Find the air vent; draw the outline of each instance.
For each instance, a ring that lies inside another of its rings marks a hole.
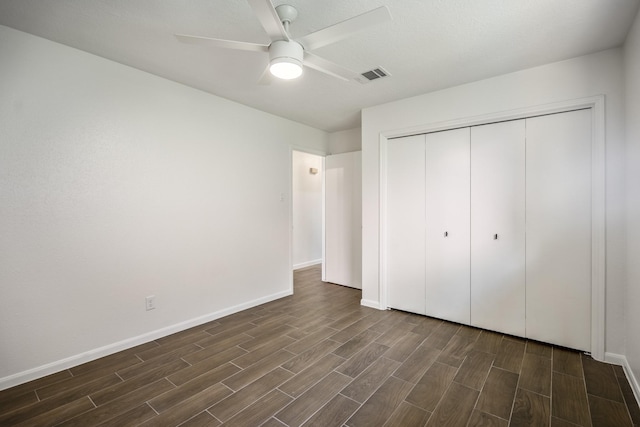
[[[391,75],[381,67],[376,67],[378,68],[361,73],[361,75],[357,77],[356,76],[356,80],[363,84]]]

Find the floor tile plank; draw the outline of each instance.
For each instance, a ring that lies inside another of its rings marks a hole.
[[[292,373],[281,368],[277,368],[262,377],[209,408],[209,412],[218,419],[224,422],[228,420],[245,408],[292,377]]]
[[[135,354],[144,361],[163,355],[186,346],[190,346],[199,341],[200,341],[211,337],[204,331],[200,330],[195,333],[177,337],[166,344]]]
[[[534,427],[544,427],[550,425],[550,398],[520,388],[517,392],[510,423],[511,427],[529,426]]]
[[[502,339],[502,335],[496,332],[483,330],[480,334],[477,340],[473,343],[471,348],[477,351],[480,351],[495,355],[499,350]]]
[[[69,398],[74,400],[83,396],[89,395],[95,392],[111,386],[122,384],[124,382],[114,373],[110,374],[90,381],[82,376],[73,378],[72,380],[65,381],[57,385],[53,385],[37,391],[38,397],[42,400],[50,398],[53,396],[68,396]]]
[[[640,407],[638,403],[635,398],[633,391],[623,371],[622,376],[618,376],[617,379],[623,395],[627,408],[629,411],[632,421],[634,425],[640,427]]]
[[[531,353],[525,353],[523,360],[519,387],[547,396],[551,396],[551,359]]]
[[[508,427],[509,424],[507,420],[499,418],[493,415],[488,414],[477,410],[474,410],[468,425],[470,427]]]
[[[342,426],[347,419],[360,407],[360,404],[340,394],[338,394],[311,417],[303,426],[308,427],[337,427]]]
[[[558,347],[553,347],[553,371],[582,378],[584,376],[582,366],[580,354],[575,351]]]
[[[361,374],[348,385],[345,389],[341,391],[341,394],[357,402],[362,403],[368,399],[385,380],[400,366],[399,362],[382,357],[374,362]]]
[[[405,332],[403,336],[395,342],[389,345],[390,349],[384,356],[395,361],[402,362],[407,359],[425,339],[423,335],[418,334],[411,332]],[[383,344],[377,339],[376,342]]]
[[[10,412],[35,403],[39,401],[35,391],[26,391],[20,394],[18,393],[4,395],[0,394],[0,406],[3,412]],[[65,389],[61,389],[59,393],[63,391]]]
[[[474,350],[471,350],[460,367],[454,381],[477,390],[481,390],[487,376],[488,375],[494,360],[494,355]]]
[[[426,338],[423,344],[440,350],[444,349],[451,339],[456,333],[460,326],[460,325],[447,322],[440,322],[433,332]]]
[[[134,391],[149,384],[153,383],[185,368],[189,365],[181,360],[175,360],[166,364],[144,374],[102,389],[89,393],[92,400],[97,406],[101,406],[126,394]]]
[[[189,397],[209,388],[239,371],[239,369],[234,365],[228,363],[210,371],[165,393],[148,401],[150,406],[159,413],[166,411]]]
[[[633,425],[627,409],[623,403],[606,399],[589,394],[588,396],[592,422],[593,426],[604,427],[633,427]]]
[[[231,390],[219,383],[216,383],[194,394],[190,394],[179,399],[175,399],[176,403],[171,406],[159,415],[148,420],[144,425],[147,426],[151,425],[156,426],[174,426],[190,419],[193,415],[201,412],[232,394]],[[149,404],[153,407],[153,402]]]
[[[478,400],[476,407],[480,411],[488,413],[504,419],[509,419],[513,404],[519,377],[517,374],[496,367],[492,367],[486,381]]]
[[[83,397],[79,399],[58,407],[38,416],[31,418],[24,422],[17,425],[27,425],[31,427],[43,427],[56,425],[62,422],[95,408],[95,406],[88,397]]]
[[[364,348],[375,340],[380,334],[376,332],[366,330],[351,338],[342,345],[332,352],[333,354],[345,358],[349,358]],[[332,339],[335,339],[335,336],[332,336]],[[337,341],[341,342],[339,338]]]
[[[495,359],[494,366],[516,373],[520,372],[522,362],[525,348],[525,342],[515,341],[504,336]]]
[[[413,333],[409,330],[415,326],[404,322],[397,322],[396,324],[391,326],[388,330],[383,332],[375,341],[381,344],[393,347],[397,342],[408,334]],[[422,340],[424,340],[424,336],[422,336]]]
[[[624,402],[622,394],[614,371],[612,365],[599,362],[587,356],[583,356],[582,361],[584,376],[588,394],[619,402]]]
[[[552,383],[552,415],[559,418],[584,426],[591,426],[588,403],[584,381],[582,378],[556,372],[553,374]],[[572,396],[569,400],[568,396]]]
[[[310,388],[282,410],[275,414],[275,418],[281,421],[290,427],[300,426],[318,410],[328,402],[351,381],[351,378],[336,372],[332,372]]]
[[[529,340],[527,343],[525,353],[531,354],[549,359],[553,358],[552,357],[552,345],[536,341]]]
[[[410,383],[394,377],[389,377],[381,387],[364,403],[345,424],[350,427],[361,427],[380,426],[385,423],[412,388]]]
[[[331,353],[327,355],[315,363],[299,373],[279,387],[279,389],[290,396],[297,397],[322,378],[324,377],[343,363],[346,360]]]
[[[336,330],[330,327],[324,327],[315,331],[304,338],[301,339],[297,342],[285,347],[286,350],[295,354],[299,354],[307,350],[311,347],[325,340],[336,333]]]
[[[103,422],[116,417],[166,392],[175,388],[174,386],[165,379],[162,379],[153,383],[140,388],[135,391],[124,395],[104,405],[91,410],[69,420],[59,425],[66,427],[74,426],[83,427],[99,424]]]
[[[285,350],[281,350],[242,370],[222,381],[223,383],[234,391],[237,391],[289,360],[295,355]]]
[[[430,413],[410,404],[405,401],[401,403],[391,416],[389,420],[385,423],[385,427],[421,427],[425,425],[426,421],[431,414]]]
[[[438,362],[434,362],[410,392],[406,399],[408,402],[429,412],[433,412],[453,381],[458,369]]]
[[[448,364],[457,368],[459,368],[466,357],[471,350],[473,343],[461,336],[456,334],[450,339],[448,343],[442,351],[437,359],[439,362]]]
[[[118,416],[100,424],[100,427],[133,427],[141,425],[146,421],[158,415],[149,405],[145,403],[130,410],[125,412]]]
[[[270,418],[276,413],[291,402],[294,399],[278,390],[273,390],[236,415],[227,422],[222,424],[223,426],[244,427],[254,427],[259,425]]]
[[[329,339],[325,339],[319,343],[295,357],[289,361],[282,365],[282,367],[294,373],[298,373],[317,361],[329,353],[333,352],[341,343]]]
[[[222,424],[207,412],[202,412],[196,416],[179,425],[182,427],[216,427]],[[262,426],[266,426],[266,424]]]
[[[54,384],[73,377],[69,370],[64,370],[62,371],[48,375],[44,377],[27,382],[5,390],[0,391],[0,404],[3,404],[8,401],[29,392],[35,392],[35,390]]]
[[[232,347],[232,348],[208,358],[190,366],[184,368],[168,376],[168,379],[177,386],[179,386],[224,365],[233,360],[233,365],[240,366],[236,363],[236,359],[248,353],[247,351],[238,347]]]
[[[475,390],[454,382],[452,382],[449,388],[431,416],[427,424],[428,427],[441,427],[466,426],[472,414],[479,392]]]
[[[194,344],[190,344],[175,350],[158,356],[154,358],[148,359],[143,362],[117,371],[117,375],[124,380],[126,380],[147,373],[156,369],[157,368],[201,350],[202,349]]]
[[[216,343],[205,347],[201,350],[182,357],[183,360],[190,364],[196,364],[215,355],[228,351],[233,348],[242,343],[252,339],[252,337],[243,333],[241,333],[221,340],[218,340],[212,337],[212,341],[217,341]]]
[[[352,378],[357,377],[375,361],[389,349],[388,347],[378,343],[372,342],[357,353],[335,370]]]
[[[394,376],[405,381],[413,383],[417,382],[431,365],[438,357],[440,355],[441,351],[436,348],[428,346],[423,343],[423,344],[416,349],[402,364],[395,372]]]

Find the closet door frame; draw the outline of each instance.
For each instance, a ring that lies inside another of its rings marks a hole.
[[[584,98],[549,104],[533,106],[499,113],[468,117],[442,122],[434,122],[408,128],[381,132],[379,136],[380,158],[380,217],[379,228],[380,242],[379,265],[379,304],[376,308],[383,310],[388,309],[387,298],[388,287],[386,275],[386,251],[387,243],[386,226],[387,192],[386,188],[387,172],[387,149],[389,139],[504,121],[590,108],[592,113],[592,141],[591,145],[592,153],[591,175],[592,183],[592,240],[591,285],[592,289],[591,308],[591,356],[597,360],[603,361],[605,357],[605,284],[606,278],[605,203],[605,95]]]

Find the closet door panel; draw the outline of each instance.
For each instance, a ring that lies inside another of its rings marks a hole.
[[[589,352],[591,344],[591,109],[570,112],[527,119],[527,238],[526,251],[527,273],[527,337]]]
[[[426,268],[426,315],[466,324],[470,323],[470,140],[470,128],[426,134],[425,200]]]
[[[520,336],[525,336],[525,120],[513,121],[473,127],[471,130],[471,325]]]
[[[425,190],[425,136],[421,135],[393,140],[388,143],[387,164],[387,210],[386,214],[387,260],[386,270],[389,307],[425,315],[425,241],[424,228],[425,206],[424,198]]]

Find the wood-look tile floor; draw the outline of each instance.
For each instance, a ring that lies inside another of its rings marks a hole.
[[[411,426],[640,426],[640,410],[622,368],[598,362],[578,352],[403,312],[376,310],[360,306],[361,291],[320,282],[320,269],[316,266],[295,272],[295,294],[161,339],[0,392],[0,425],[42,426],[132,426],[136,425],[183,426]]]

